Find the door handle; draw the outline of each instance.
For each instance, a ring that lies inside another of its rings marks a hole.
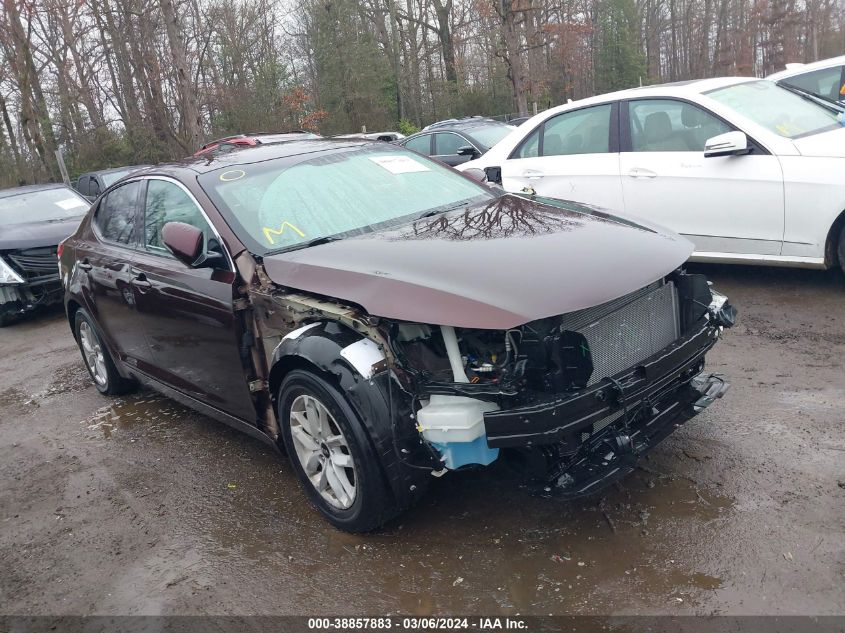
[[[151,283],[143,272],[140,272],[132,278],[131,282],[133,286],[139,288],[142,292],[153,287]]]
[[[657,173],[651,170],[643,168],[635,167],[628,170],[628,176],[634,178],[653,178],[657,177]]]
[[[77,264],[78,268],[86,272],[92,270],[93,266],[92,266],[87,258],[86,258]]]
[[[522,172],[522,177],[529,179],[539,179],[545,176],[542,171],[530,169],[527,169]]]

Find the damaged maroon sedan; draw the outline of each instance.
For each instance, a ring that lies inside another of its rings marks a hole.
[[[69,322],[97,389],[106,394],[121,393],[140,381],[286,451],[310,500],[335,526],[350,531],[372,530],[413,503],[434,474],[492,464],[505,448],[542,458],[545,485],[566,498],[589,494],[632,471],[636,459],[726,391],[726,381],[704,371],[704,357],[736,315],[724,296],[710,290],[705,277],[682,270],[693,244],[675,234],[574,203],[496,191],[446,167],[393,145],[357,141],[313,140],[262,147],[148,169],[107,190],[63,247],[60,264]]]

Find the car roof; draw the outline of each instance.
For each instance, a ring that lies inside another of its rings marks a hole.
[[[330,152],[351,147],[371,145],[386,149],[389,145],[382,142],[359,139],[316,138],[318,139],[306,139],[244,147],[236,151],[219,154],[203,154],[189,157],[170,163],[161,164],[133,174],[133,176],[161,173],[174,175],[181,174],[203,174],[225,167],[252,164],[275,159],[322,152]]]
[[[71,189],[63,183],[48,183],[46,184],[28,185],[0,190],[0,198],[10,197],[27,193],[42,191],[53,189]]]
[[[721,77],[715,78],[683,81],[651,85],[626,89],[585,98],[554,107],[541,113],[544,117],[573,109],[591,105],[597,105],[625,99],[652,97],[657,98],[680,97],[703,93],[723,87],[756,81],[766,81],[755,77]]]
[[[109,168],[100,170],[95,170],[87,172],[82,173],[80,177],[84,176],[93,175],[99,175],[111,173],[128,170],[139,170],[144,169],[151,166],[147,164],[142,164],[140,165],[133,165]]]
[[[493,119],[476,117],[469,117],[467,118],[443,121],[431,124],[425,127],[421,132],[427,132],[449,130],[468,131],[475,128],[493,125],[503,126],[507,126],[508,124]]]
[[[636,97],[651,96],[681,96],[687,94],[701,93],[720,88],[753,81],[762,81],[755,77],[718,77],[715,78],[681,81],[637,87],[618,91],[581,100],[581,102],[602,102]]]
[[[833,67],[841,65],[845,65],[845,55],[807,63],[803,63],[787,64],[786,69],[769,75],[765,78],[774,81],[784,78],[806,73],[811,71]]]

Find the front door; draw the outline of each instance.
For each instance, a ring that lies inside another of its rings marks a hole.
[[[618,212],[623,209],[622,189],[619,172],[619,158],[615,135],[616,106],[610,103],[563,112],[541,123],[502,165],[502,184],[507,191],[518,192],[531,187],[538,195],[590,204]]]
[[[732,126],[700,107],[684,101],[669,99],[640,99],[627,102],[627,121],[623,110],[623,129],[628,128],[620,159],[625,211],[667,227],[689,238],[695,245],[696,253],[721,253],[767,255],[780,255],[784,228],[783,174],[778,158],[755,146],[748,155],[705,158],[703,151],[706,139],[734,130]]]
[[[235,317],[233,304],[236,276],[229,261],[223,269],[204,268],[194,269],[175,259],[164,246],[160,232],[165,223],[177,220],[204,230],[206,249],[223,248],[195,199],[182,186],[171,180],[149,178],[146,183],[142,207],[144,222],[141,234],[142,246],[133,262],[135,302],[155,364],[152,377],[211,406],[248,421],[254,421],[255,414],[239,349],[243,334]]]
[[[473,155],[466,155],[458,154],[458,150],[469,146],[473,146],[467,139],[453,132],[439,132],[434,135],[434,153],[432,157],[439,161],[451,166],[456,166],[472,159]]]

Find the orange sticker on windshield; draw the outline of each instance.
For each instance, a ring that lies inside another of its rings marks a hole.
[[[305,238],[305,234],[298,228],[290,223],[285,221],[280,226],[279,230],[275,230],[267,227],[263,227],[262,231],[268,243],[274,246],[275,242],[272,236],[283,236],[286,229],[290,229],[296,233],[301,237]]]

